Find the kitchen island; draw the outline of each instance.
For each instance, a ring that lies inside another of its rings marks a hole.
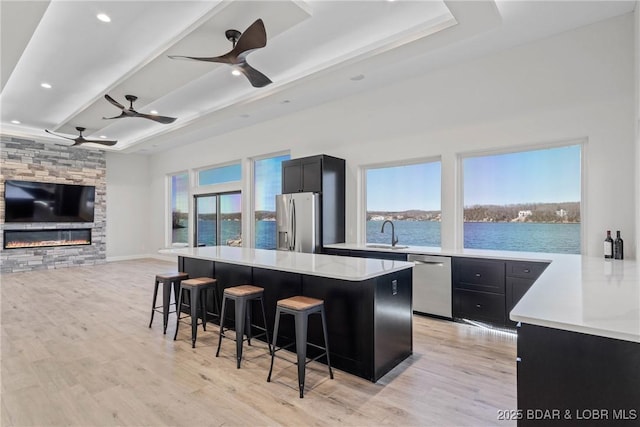
[[[322,299],[325,303],[331,360],[334,367],[374,382],[379,379],[412,353],[412,263],[397,261],[358,258],[223,246],[170,249],[161,252],[178,256],[178,268],[193,277],[212,277],[218,280],[220,296],[224,288],[244,284],[251,284],[264,288],[264,299],[268,328],[272,331],[275,318],[276,301],[295,295],[302,295]],[[319,345],[323,344],[320,320],[313,317],[309,319],[309,342]],[[293,322],[285,316],[281,321],[279,336],[285,344],[294,338]],[[256,306],[252,318],[261,319]],[[213,296],[206,303],[213,309]],[[310,346],[309,357],[315,356]]]

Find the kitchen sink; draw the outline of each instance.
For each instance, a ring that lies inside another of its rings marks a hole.
[[[366,247],[369,248],[386,249],[390,249],[394,250],[399,249],[404,249],[408,248],[408,246],[400,245],[392,246],[389,244],[367,244]]]

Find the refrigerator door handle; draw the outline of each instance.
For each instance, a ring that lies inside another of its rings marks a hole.
[[[295,251],[297,232],[296,226],[297,224],[296,211],[295,200],[291,198],[292,208],[292,212],[291,216],[292,220],[292,239],[291,250]]]

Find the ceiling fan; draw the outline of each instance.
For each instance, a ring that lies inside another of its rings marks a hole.
[[[183,59],[210,62],[225,63],[235,66],[238,71],[245,75],[250,82],[255,87],[263,87],[273,82],[269,78],[249,65],[246,60],[246,56],[252,51],[256,49],[265,47],[267,39],[264,23],[260,18],[252,24],[242,33],[237,30],[231,29],[225,32],[226,38],[232,42],[233,46],[231,51],[221,56],[215,57],[194,57],[188,56],[168,55],[172,59]]]
[[[121,109],[123,111],[120,115],[113,117],[103,117],[103,119],[116,119],[128,117],[138,117],[147,119],[155,121],[164,124],[168,124],[174,122],[177,118],[150,114],[140,113],[133,109],[133,103],[138,99],[137,96],[131,95],[125,95],[125,99],[130,102],[129,109],[115,100],[107,94],[105,94],[105,99],[115,106]]]
[[[46,129],[44,131],[48,133],[58,137],[70,140],[75,142],[70,146],[75,146],[80,145],[86,143],[92,143],[99,144],[107,146],[113,146],[118,142],[115,140],[104,140],[102,139],[98,140],[88,139],[84,138],[82,134],[87,128],[81,127],[74,128],[79,132],[79,136],[75,138],[68,137],[63,135],[57,134]]]

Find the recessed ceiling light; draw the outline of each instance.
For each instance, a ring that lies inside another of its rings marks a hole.
[[[101,21],[106,23],[111,22],[111,18],[106,14],[102,13],[98,13],[100,14],[96,15],[97,19],[98,19]]]
[[[239,70],[235,69],[231,72],[232,74],[232,75],[236,76],[240,76],[242,74]]]
[[[99,137],[102,139],[106,139],[108,137],[105,135],[100,135]]]
[[[350,80],[355,81],[359,81],[364,79],[366,77],[362,74],[360,74],[355,76],[354,76],[350,78]]]
[[[150,113],[156,115],[158,114],[158,111],[154,110],[151,110]]]
[[[286,99],[282,101],[281,100],[281,104],[287,104],[291,102],[290,100]]]
[[[11,123],[16,124],[20,124],[22,123],[18,120],[11,120]]]
[[[250,116],[251,115],[244,113],[246,114],[241,114],[240,117],[245,118],[249,118]]]
[[[51,84],[47,83],[48,82],[45,82],[41,83],[41,85],[42,88],[50,89],[52,88]]]

